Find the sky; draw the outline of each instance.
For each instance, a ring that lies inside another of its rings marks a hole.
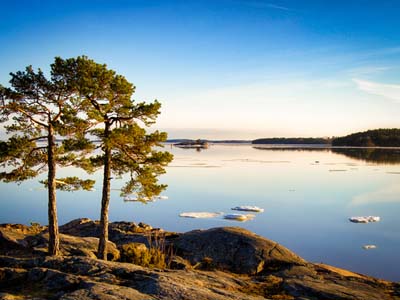
[[[136,86],[135,99],[149,101],[157,99],[162,103],[162,112],[155,127],[167,131],[170,138],[248,139],[264,137],[279,137],[302,136],[306,137],[339,136],[368,129],[400,127],[400,1],[396,0],[290,0],[182,0],[46,1],[32,0],[10,1],[0,0],[3,15],[0,19],[0,84],[8,86],[9,73],[24,69],[28,65],[48,71],[56,55],[65,58],[85,55],[123,75]]]

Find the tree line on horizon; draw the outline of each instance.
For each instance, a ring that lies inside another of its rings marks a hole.
[[[350,134],[342,137],[322,138],[305,138],[301,137],[287,138],[280,137],[270,138],[262,138],[253,140],[251,144],[298,144],[309,145],[313,144],[318,145],[346,146],[363,147],[400,147],[400,129],[394,128],[387,129],[376,129]]]
[[[332,146],[345,146],[368,147],[400,147],[400,129],[394,128],[388,129],[380,129],[370,130],[363,132],[359,132],[355,133],[342,137],[334,138],[332,141]]]
[[[306,145],[313,144],[330,144],[332,139],[328,138],[305,138],[299,137],[297,138],[264,138],[256,139],[252,141],[252,144],[302,144]]]
[[[166,133],[157,131],[148,134],[145,128],[154,123],[160,112],[161,104],[156,100],[150,103],[140,102],[131,99],[136,87],[124,77],[107,68],[106,64],[99,64],[85,56],[80,56],[75,58],[65,59],[56,57],[52,65],[49,79],[39,68],[36,72],[30,65],[23,71],[11,73],[10,87],[0,86],[0,123],[3,123],[8,139],[0,142],[0,165],[4,171],[0,172],[0,180],[6,182],[21,182],[35,177],[42,173],[47,173],[47,179],[42,181],[48,191],[48,207],[49,255],[59,255],[60,251],[56,199],[56,190],[75,191],[80,189],[91,190],[95,182],[90,179],[84,179],[76,177],[57,178],[57,168],[71,166],[82,168],[89,174],[101,169],[103,170],[100,221],[101,232],[99,237],[98,258],[107,260],[108,223],[108,212],[110,197],[110,184],[112,176],[121,177],[125,174],[129,174],[129,178],[122,189],[120,194],[127,195],[135,192],[138,199],[144,202],[161,193],[167,186],[158,183],[158,175],[165,173],[165,167],[172,159],[170,152],[154,150],[167,138]],[[95,136],[97,143],[92,142]]]

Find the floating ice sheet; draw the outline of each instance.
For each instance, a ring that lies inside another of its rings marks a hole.
[[[255,216],[256,215],[250,214],[245,214],[247,215],[241,214],[226,214],[225,216],[224,214],[224,219],[239,221],[245,221],[252,220]]]
[[[243,211],[260,212],[264,212],[264,209],[256,206],[238,206],[231,208],[232,210]]]
[[[224,213],[218,212],[184,212],[178,215],[181,217],[190,218],[214,218],[219,216],[223,214]]]
[[[380,217],[378,216],[358,216],[354,217],[350,217],[349,220],[350,222],[357,223],[363,223],[378,222],[380,221]]]
[[[366,250],[376,249],[378,247],[376,245],[368,244],[369,245],[364,245],[362,248]]]
[[[124,201],[129,202],[139,202],[144,201],[149,202],[153,202],[157,200],[167,200],[168,198],[168,196],[162,195],[151,197],[153,198],[144,197],[141,199],[138,198],[137,195],[128,195],[123,198]]]

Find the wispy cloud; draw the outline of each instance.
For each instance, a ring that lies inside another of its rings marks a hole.
[[[393,69],[393,67],[381,66],[364,66],[362,67],[354,68],[347,70],[347,73],[353,77],[363,76],[368,75],[373,75],[382,73],[389,70]]]
[[[286,11],[291,11],[291,9],[287,7],[273,3],[269,2],[259,1],[238,1],[242,4],[258,8],[265,8],[281,10]]]
[[[282,10],[290,11],[290,9],[286,7],[270,3],[266,3],[265,6],[270,8]]]
[[[386,84],[369,81],[365,80],[357,79],[353,79],[353,80],[357,85],[359,89],[367,93],[380,96],[396,101],[396,102],[400,102],[400,85],[392,84]]]

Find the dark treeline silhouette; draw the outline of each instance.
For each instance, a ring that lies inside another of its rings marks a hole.
[[[331,140],[328,138],[305,138],[299,137],[297,138],[263,138],[257,139],[252,141],[252,144],[330,144]]]
[[[364,132],[360,132],[352,134],[342,137],[334,138],[332,142],[332,146],[347,146],[370,147],[400,147],[400,129],[383,129],[369,130]]]

